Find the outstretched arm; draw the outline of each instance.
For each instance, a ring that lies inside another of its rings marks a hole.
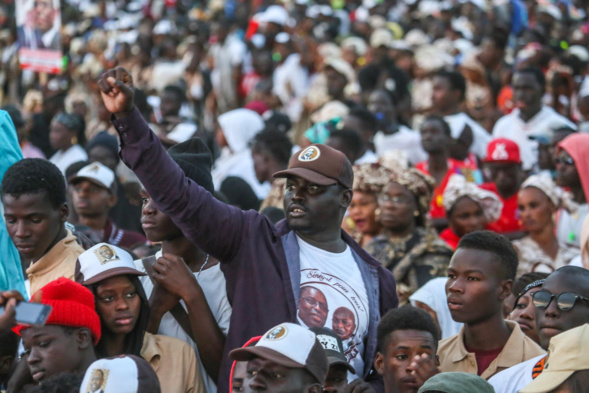
[[[171,217],[187,238],[204,250],[222,261],[230,261],[238,249],[246,232],[247,220],[256,217],[257,213],[245,212],[218,201],[207,191],[185,176],[183,171],[171,158],[164,149],[157,137],[150,129],[133,104],[133,82],[130,74],[122,66],[105,72],[99,81],[102,96],[105,106],[115,116],[113,122],[121,139],[121,156],[126,165],[133,170],[160,210]]]

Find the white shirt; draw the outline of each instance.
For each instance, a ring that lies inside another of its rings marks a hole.
[[[496,393],[518,393],[518,391],[526,386],[533,381],[532,375],[533,369],[537,362],[547,355],[543,354],[511,367],[498,373],[489,379],[488,381],[493,387]]]
[[[357,159],[354,163],[356,165],[368,163],[369,164],[375,163],[378,161],[378,157],[373,151],[368,149],[363,156]]]
[[[559,215],[559,220],[557,226],[557,238],[559,243],[568,245],[576,248],[580,248],[581,233],[584,220],[589,213],[589,205],[585,203],[579,206],[577,211],[572,214],[563,209],[561,211]]]
[[[193,273],[202,289],[210,309],[216,321],[224,335],[228,332],[232,309],[227,298],[225,277],[220,269],[220,263],[210,268],[203,270],[200,274],[196,272]],[[199,362],[200,371],[206,386],[207,393],[216,393],[217,389],[216,382],[206,373],[195,342],[186,333],[172,315],[169,311],[163,316],[158,330],[158,334],[167,336],[177,338],[186,342],[192,346]],[[153,290],[153,284],[149,276],[141,276],[140,279],[144,288],[147,297],[149,298]],[[146,272],[141,260],[138,260],[134,263],[139,271]],[[158,258],[162,256],[162,252],[158,251],[154,257]],[[180,302],[186,310],[186,304],[181,300]]]
[[[550,140],[555,129],[562,127],[569,127],[576,130],[576,125],[556,112],[553,108],[545,106],[526,123],[520,116],[520,110],[516,109],[509,114],[500,118],[495,125],[493,131],[493,138],[505,138],[510,139],[517,143],[519,147],[524,170],[530,170],[537,164],[538,158],[538,142],[530,139],[530,137],[542,137]]]
[[[363,355],[364,351],[364,340],[368,332],[369,308],[366,290],[361,273],[349,247],[342,253],[331,253],[313,246],[305,242],[297,236],[300,252],[301,282],[301,295],[298,306],[297,318],[300,324],[307,327],[325,327],[333,329],[342,339],[347,360],[357,372],[356,376],[348,374],[348,379],[353,380],[363,373],[364,367]],[[310,294],[304,287],[312,287],[316,290],[314,294]],[[316,304],[311,305],[306,299]]]
[[[57,151],[50,159],[49,161],[56,165],[64,175],[66,170],[70,165],[79,161],[86,161],[88,158],[86,151],[79,145],[77,144],[72,146],[68,149],[64,151],[62,150]]]
[[[377,155],[380,156],[389,151],[399,150],[405,153],[410,163],[413,164],[426,160],[428,157],[427,153],[423,150],[421,143],[421,138],[420,133],[400,124],[399,130],[393,134],[386,134],[381,131],[377,132],[374,138],[374,143]]]
[[[290,54],[283,63],[277,66],[273,74],[273,92],[280,100],[283,106],[285,112],[289,117],[293,123],[297,122],[303,109],[302,101],[309,89],[311,80],[308,70],[300,64],[300,54]]]
[[[490,134],[479,124],[465,113],[458,113],[453,115],[445,116],[444,119],[449,125],[451,130],[452,138],[456,139],[460,137],[466,125],[471,127],[473,135],[473,142],[469,150],[481,159],[485,158],[488,144],[492,138]]]

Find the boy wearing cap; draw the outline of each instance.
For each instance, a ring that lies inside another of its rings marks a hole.
[[[499,138],[491,141],[488,146],[486,158],[484,160],[484,170],[489,176],[491,182],[483,184],[480,187],[496,194],[503,202],[503,206],[500,218],[496,221],[487,225],[488,229],[497,233],[503,234],[511,238],[522,237],[523,226],[519,219],[518,202],[518,193],[521,185],[525,177],[521,168],[522,162],[520,158],[519,147],[515,142],[509,139]]]
[[[328,361],[324,348],[319,342],[314,333],[298,325],[290,323],[284,323],[268,330],[255,345],[231,351],[229,355],[232,360],[239,361],[248,361],[246,375],[243,386],[245,392],[257,391],[261,390],[276,393],[321,393],[328,369]]]
[[[145,237],[139,233],[118,228],[109,218],[109,211],[117,204],[117,197],[114,189],[115,179],[115,172],[98,162],[94,162],[80,169],[68,182],[72,186],[73,206],[78,216],[80,224],[88,228],[86,235],[96,242],[103,242],[129,249],[146,242]]]
[[[384,393],[415,393],[429,377],[440,372],[438,368],[439,362],[436,353],[438,342],[438,330],[434,321],[425,311],[411,307],[403,307],[388,312],[381,320],[378,327],[378,352],[374,362],[377,372],[384,377]]]
[[[2,202],[4,206],[4,216],[8,233],[25,263],[31,263],[26,270],[28,278],[28,293],[34,293],[48,283],[60,277],[73,279],[76,259],[85,250],[76,242],[76,238],[65,226],[69,211],[66,198],[65,180],[60,170],[53,164],[43,159],[24,159],[11,166],[6,173],[2,181]]]
[[[219,372],[225,339],[229,326],[232,308],[227,298],[226,282],[218,260],[206,253],[185,237],[170,217],[159,210],[146,191],[142,189],[140,193],[143,205],[141,221],[146,235],[151,242],[161,242],[162,249],[156,253],[155,257],[145,258],[135,262],[138,269],[150,273],[140,279],[146,294],[150,299],[150,332],[178,338],[193,346],[209,393],[217,392],[216,382]],[[174,146],[167,151],[188,177],[210,192],[214,191],[211,173],[212,158],[207,147],[200,139],[194,138]],[[175,303],[168,301],[170,294],[178,299]],[[184,316],[178,316],[178,309],[183,312]]]
[[[126,355],[139,355],[149,362],[157,374],[163,391],[181,393],[202,393],[206,391],[193,349],[186,343],[178,339],[146,332],[150,311],[148,301],[138,277],[146,274],[136,269],[131,254],[115,246],[99,243],[80,255],[76,269],[76,280],[91,290],[96,298],[96,310],[103,328],[102,337],[96,344],[96,352],[99,357]]]
[[[507,368],[544,353],[543,349],[523,333],[516,322],[503,320],[503,301],[510,295],[518,264],[517,253],[507,238],[489,231],[476,231],[462,237],[448,269],[448,280],[446,284],[447,301],[453,321],[465,323],[458,334],[441,341],[438,350],[442,372],[458,371],[476,374],[486,379]]]
[[[99,82],[106,107],[115,117],[114,124],[121,136],[123,161],[133,169],[149,194],[162,211],[170,216],[188,239],[222,262],[222,269],[226,277],[228,298],[233,302],[232,326],[227,337],[225,351],[241,346],[247,340],[282,322],[300,322],[297,306],[304,302],[310,308],[321,307],[323,312],[344,307],[351,309],[358,315],[355,332],[344,343],[348,360],[362,377],[369,375],[376,350],[376,327],[379,316],[398,304],[393,276],[341,230],[341,223],[351,200],[353,176],[352,166],[342,153],[323,145],[311,145],[293,156],[286,171],[278,172],[275,176],[288,178],[283,204],[288,218],[274,226],[263,216],[253,211],[245,212],[217,201],[210,193],[188,178],[165,152],[134,106],[131,76],[123,68],[107,71]],[[314,285],[324,293],[328,304],[320,305],[312,298],[301,297],[301,288],[321,277],[334,277]],[[219,390],[226,391],[231,363],[225,359],[219,377]],[[324,326],[330,327],[332,319],[326,317]]]
[[[589,307],[588,302],[581,299],[589,299],[589,271],[580,267],[566,266],[558,269],[547,277],[541,288],[536,288],[532,294],[532,302],[535,307],[535,313],[536,327],[542,348],[548,350],[555,336],[559,337],[561,333],[589,323]],[[539,375],[545,367],[546,359],[545,354],[523,362],[497,374],[489,380],[495,389],[497,393],[516,393]]]
[[[32,301],[51,306],[52,310],[45,325],[35,326],[17,325],[13,330],[22,337],[26,355],[23,361],[27,362],[33,380],[40,383],[50,376],[67,371],[83,374],[96,357],[93,346],[101,339],[101,326],[98,314],[95,309],[94,297],[90,291],[78,283],[62,277],[47,284],[34,294]]]

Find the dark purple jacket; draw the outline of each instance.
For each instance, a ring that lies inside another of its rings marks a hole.
[[[126,165],[134,171],[145,188],[161,211],[170,216],[186,237],[205,251],[221,261],[227,284],[227,293],[233,309],[218,386],[220,393],[228,393],[231,362],[226,355],[230,350],[241,346],[251,337],[263,334],[272,327],[284,322],[297,323],[297,305],[300,289],[300,272],[299,249],[295,234],[284,219],[275,226],[264,216],[254,211],[244,211],[216,200],[211,194],[189,179],[165,151],[158,139],[150,130],[136,108],[128,117],[112,121],[121,137],[121,156]],[[398,305],[394,277],[342,230],[342,238],[350,247],[363,278],[369,301],[369,323],[364,355],[365,370],[358,370],[358,374],[367,376],[371,369],[376,350],[376,329],[381,315]]]

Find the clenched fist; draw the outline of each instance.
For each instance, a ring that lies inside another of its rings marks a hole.
[[[132,78],[129,72],[122,67],[117,67],[103,73],[98,83],[103,101],[107,110],[117,118],[121,118],[126,116],[131,113],[134,107],[134,90]]]

